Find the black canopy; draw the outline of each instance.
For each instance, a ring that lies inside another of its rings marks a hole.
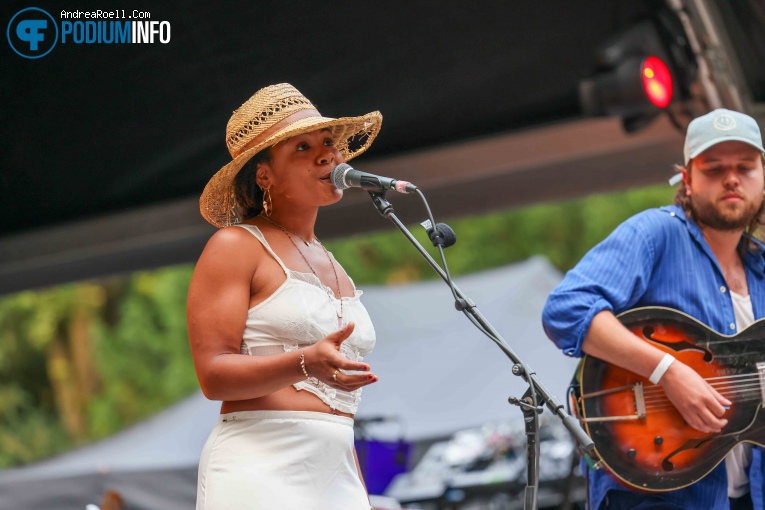
[[[230,159],[224,144],[225,125],[232,111],[260,87],[277,82],[292,82],[328,116],[356,115],[379,109],[384,117],[382,132],[369,152],[356,163],[359,168],[413,181],[427,190],[441,214],[464,214],[611,187],[653,182],[668,168],[613,177],[610,169],[630,151],[642,155],[647,146],[658,151],[638,159],[634,169],[652,168],[680,149],[672,129],[665,126],[639,144],[623,136],[614,121],[578,121],[577,82],[592,69],[595,46],[654,9],[661,1],[615,2],[604,0],[517,2],[439,0],[368,2],[331,1],[185,2],[175,0],[127,5],[86,0],[70,5],[47,0],[35,3],[60,25],[66,13],[114,9],[130,17],[133,9],[151,20],[169,22],[171,38],[168,44],[75,44],[71,34],[40,59],[24,59],[12,50],[8,39],[0,44],[3,143],[0,149],[0,293],[77,278],[195,259],[211,231],[195,211],[196,200],[209,177]],[[385,227],[360,192],[343,201],[318,228],[325,236]],[[0,4],[0,19],[8,32],[12,17],[30,4],[13,0]]]

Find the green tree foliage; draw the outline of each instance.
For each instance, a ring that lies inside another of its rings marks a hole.
[[[42,291],[24,292],[0,300],[0,468],[25,463],[110,434],[137,420],[161,409],[197,387],[188,345],[184,311],[191,266],[138,273],[130,277],[67,285]]]
[[[185,306],[192,267],[187,265],[177,268],[168,268],[157,271],[138,273],[128,280],[122,298],[118,301],[116,319],[112,326],[105,320],[96,321],[94,331],[97,347],[94,351],[95,364],[101,368],[102,386],[101,391],[88,410],[88,421],[91,437],[107,436],[125,425],[157,411],[197,388],[187,337]]]
[[[675,190],[664,185],[630,191],[596,196],[560,203],[549,203],[477,217],[464,217],[448,222],[457,234],[458,243],[446,251],[450,270],[453,275],[464,274],[516,262],[537,254],[543,254],[557,267],[563,271],[570,269],[589,249],[606,236],[625,219],[645,209],[670,203]],[[362,235],[326,243],[328,247],[358,283],[381,283],[394,284],[438,277],[417,252],[391,223],[384,232]],[[408,227],[423,246],[432,247],[422,227],[416,225]],[[436,250],[431,248],[430,254],[439,261]],[[439,211],[435,211],[437,222]]]
[[[24,292],[0,299],[0,468],[30,462],[113,433],[145,416],[155,413],[198,387],[189,350],[185,318],[185,306],[192,265],[185,265],[95,282],[76,283],[46,290]],[[458,275],[515,262],[537,254],[546,255],[561,271],[571,268],[581,256],[624,219],[640,210],[670,202],[673,190],[663,186],[560,203],[551,203],[478,217],[456,219],[450,223],[458,235],[458,244],[446,251],[452,273]],[[326,243],[358,284],[399,283],[437,277],[411,245],[392,225],[385,223],[381,232]],[[417,225],[409,227],[424,246],[431,246],[422,228]],[[439,221],[444,212],[435,210]]]

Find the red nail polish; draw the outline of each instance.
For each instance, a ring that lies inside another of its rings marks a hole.
[[[369,380],[373,380],[374,378],[374,376],[370,375],[368,377]]]

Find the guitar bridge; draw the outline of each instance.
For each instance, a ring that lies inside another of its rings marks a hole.
[[[762,402],[765,403],[765,362],[757,362],[756,365],[757,371],[759,378],[760,387],[761,395]]]
[[[638,420],[646,417],[646,409],[643,386],[642,382],[638,382],[633,385],[623,386],[586,394],[580,396],[580,401],[589,398],[597,397],[605,395],[618,393],[628,391],[633,393],[633,402],[635,406],[635,413],[631,415],[599,417],[583,418],[582,421],[590,423],[595,422],[606,422],[632,420]],[[763,370],[765,370],[765,363],[763,363]]]

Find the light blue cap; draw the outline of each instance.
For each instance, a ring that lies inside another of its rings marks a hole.
[[[718,109],[692,120],[688,127],[684,147],[684,164],[687,165],[689,161],[716,144],[729,141],[738,141],[751,145],[764,154],[762,137],[758,124],[752,117],[742,113],[725,109]]]

